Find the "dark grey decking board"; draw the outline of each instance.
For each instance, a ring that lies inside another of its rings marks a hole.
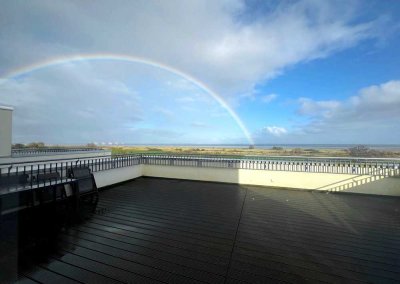
[[[100,196],[99,207],[104,209],[102,214],[96,214],[85,223],[71,228],[59,235],[58,248],[44,263],[39,263],[24,274],[25,278],[20,280],[53,283],[55,278],[60,283],[82,282],[87,283],[300,283],[341,283],[400,283],[400,198],[343,194],[331,194],[203,182],[145,178],[140,179],[103,191]]]

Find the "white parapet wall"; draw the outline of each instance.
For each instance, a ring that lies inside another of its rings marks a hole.
[[[100,188],[108,186],[126,181],[137,178],[141,176],[142,176],[142,165],[133,165],[135,166],[124,167],[122,168],[112,169],[104,171],[94,172],[94,175],[96,182],[97,187]]]
[[[217,168],[186,167],[180,166],[173,166],[143,165],[143,176],[171,178],[207,181],[233,183],[264,186],[314,190],[322,189],[328,185],[337,183],[352,177],[357,177],[354,175],[340,174],[318,173],[296,172],[241,169]]]
[[[244,169],[214,168],[190,167],[180,166],[152,165],[142,165],[142,176],[169,178],[205,181],[232,183],[273,187],[289,188],[293,189],[349,192],[396,196],[400,196],[400,177],[395,177],[345,174],[301,172],[281,171],[256,170]]]
[[[1,106],[0,104],[0,157],[7,157],[11,156],[12,136],[12,118],[13,108],[9,107]]]

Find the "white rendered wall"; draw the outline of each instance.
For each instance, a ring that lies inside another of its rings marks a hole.
[[[143,176],[207,181],[233,183],[274,187],[309,190],[337,191],[385,195],[400,196],[400,178],[396,177],[384,177],[386,176],[377,177],[366,175],[355,175],[341,174],[280,171],[253,170],[243,169],[212,168],[190,167],[156,165],[142,165]]]
[[[350,177],[356,177],[352,175],[321,173],[314,173],[279,171],[258,170],[240,169],[216,168],[187,167],[171,166],[147,165],[143,165],[143,175],[146,176],[183,179],[222,182],[255,185],[301,189],[316,190],[321,189],[331,184],[335,184]]]
[[[11,155],[12,131],[12,116],[13,110],[12,108],[0,106],[0,157],[7,157]]]
[[[97,187],[99,188],[134,179],[139,177],[142,176],[142,165],[136,165],[132,166],[120,168],[108,170],[96,172],[94,172],[94,176],[96,181]]]

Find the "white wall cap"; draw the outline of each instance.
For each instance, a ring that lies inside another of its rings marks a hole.
[[[0,109],[4,110],[8,110],[12,111],[15,109],[13,107],[0,105]]]

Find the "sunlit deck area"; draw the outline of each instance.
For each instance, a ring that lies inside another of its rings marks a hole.
[[[19,274],[21,283],[116,283],[264,283],[285,282],[292,283],[311,282],[348,283],[353,282],[396,283],[400,282],[400,198],[350,194],[333,194],[206,182],[150,178],[139,178],[101,191],[97,212],[81,224],[72,226],[56,235],[54,245],[48,244],[47,248],[32,255],[22,255],[19,260]]]

